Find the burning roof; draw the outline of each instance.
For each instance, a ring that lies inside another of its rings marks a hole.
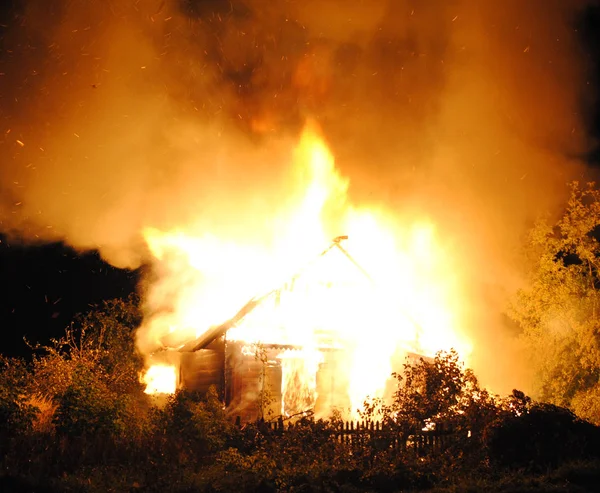
[[[208,330],[198,338],[185,344],[179,351],[196,351],[205,348],[216,339],[226,335],[229,330],[236,329],[236,336],[243,338],[244,324],[249,323],[253,325],[264,323],[259,314],[258,321],[248,321],[256,310],[264,309],[282,311],[282,299],[304,289],[314,289],[338,287],[343,287],[347,288],[352,285],[364,286],[373,282],[366,270],[362,267],[342,245],[342,240],[347,240],[348,236],[339,236],[334,238],[330,245],[324,250],[304,268],[295,274],[283,285],[264,294],[250,299],[233,317],[221,324]],[[263,333],[269,338],[262,342],[274,344],[283,342],[277,339],[277,328],[269,327],[263,327]],[[346,263],[347,270],[336,268],[334,273],[326,264],[324,267],[324,262]],[[275,323],[279,323],[283,327],[291,323],[276,316]],[[310,306],[295,307],[310,311]],[[293,314],[287,313],[282,315],[288,317]],[[302,301],[308,301],[304,296]],[[283,333],[282,338],[287,339]],[[273,318],[269,317],[272,324]]]

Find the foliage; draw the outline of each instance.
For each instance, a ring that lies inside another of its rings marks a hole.
[[[36,433],[46,434],[50,434],[54,432],[54,418],[58,405],[49,398],[39,395],[32,395],[27,398],[26,403],[31,406],[36,410],[31,430]]]
[[[142,359],[135,349],[135,331],[141,320],[136,297],[131,297],[125,300],[110,300],[92,308],[88,313],[79,315],[65,332],[65,336],[47,346],[33,346],[35,352],[28,378],[22,378],[23,383],[20,387],[25,401],[43,404],[45,415],[39,407],[30,406],[37,411],[34,421],[29,424],[40,428],[42,418],[48,431],[56,431],[60,436],[121,435],[125,432],[139,434],[136,408],[143,408],[145,399],[139,380],[139,373],[142,368]],[[8,398],[13,402],[18,401],[9,394]],[[27,409],[20,404],[20,409]]]
[[[207,394],[203,397],[197,394],[180,391],[169,397],[167,404],[156,416],[156,420],[158,432],[167,439],[175,436],[179,439],[171,443],[175,449],[171,452],[178,455],[181,460],[194,462],[223,449],[231,438],[234,430],[233,424],[227,420],[223,404],[220,400],[215,386],[211,386]]]
[[[27,401],[26,388],[29,382],[30,376],[27,366],[24,361],[17,359],[11,359],[0,356],[0,444],[11,437],[16,436],[31,428],[33,422],[35,417],[35,408]],[[0,453],[3,447],[0,445]]]
[[[416,433],[428,426],[451,426],[455,429],[463,427],[465,432],[479,433],[491,417],[485,417],[489,414],[494,415],[496,409],[493,399],[486,390],[480,388],[479,384],[472,370],[464,369],[455,350],[448,352],[438,352],[432,360],[421,358],[414,364],[405,363],[403,374],[393,374],[397,381],[397,387],[391,403],[387,404],[380,400],[375,400],[365,403],[365,411],[361,414],[368,420],[380,419],[385,426],[397,429],[404,438]]]
[[[533,403],[521,414],[511,412],[505,413],[487,431],[486,442],[491,460],[503,466],[523,469],[546,470],[550,467],[556,467],[565,462],[600,456],[600,429],[589,423],[578,418],[568,409],[544,403]]]
[[[597,405],[588,407],[600,394],[600,242],[600,191],[591,184],[582,189],[578,183],[572,183],[571,196],[562,217],[552,224],[549,220],[540,221],[531,232],[528,253],[534,264],[528,287],[520,291],[511,306],[510,313],[523,329],[523,339],[528,344],[538,379],[537,393],[542,400],[561,406],[570,406],[577,412],[600,424],[600,410]]]
[[[133,342],[136,308],[123,301],[101,305],[74,323],[62,340],[38,353],[31,366],[20,360],[0,359],[0,444],[5,445],[0,456],[0,489],[99,492],[111,491],[178,492],[201,491],[415,491],[444,488],[448,491],[511,491],[522,482],[528,487],[551,481],[562,486],[572,479],[583,484],[599,476],[589,461],[571,470],[564,464],[595,459],[600,449],[600,429],[558,406],[536,402],[518,390],[501,400],[482,389],[472,371],[463,367],[455,351],[406,364],[402,373],[394,376],[397,385],[391,402],[371,401],[362,417],[367,421],[381,420],[384,430],[365,427],[351,435],[351,440],[342,439],[340,415],[317,421],[311,415],[299,416],[275,427],[264,420],[239,426],[232,423],[214,387],[205,396],[180,390],[160,405],[144,394],[137,382],[138,357]],[[424,437],[442,437],[435,445],[424,441]],[[527,479],[516,482],[517,474],[525,474]]]
[[[97,372],[104,377],[106,385],[115,393],[140,392],[142,387],[139,381],[139,373],[143,367],[143,361],[135,346],[135,331],[141,321],[141,313],[138,307],[136,298],[132,296],[125,300],[110,300],[92,308],[88,313],[78,315],[72,325],[66,329],[64,338],[53,340],[51,346],[34,346],[38,353],[34,359],[34,386],[31,391],[44,395],[53,397],[62,395],[69,388],[77,372],[85,368],[89,371]]]
[[[118,435],[123,429],[123,422],[124,402],[123,398],[108,388],[104,379],[90,368],[82,365],[76,368],[73,373],[71,382],[64,392],[57,397],[58,405],[53,421],[57,431],[60,435],[72,437],[113,434]]]

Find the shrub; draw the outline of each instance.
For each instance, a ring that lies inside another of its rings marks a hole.
[[[190,462],[203,461],[208,457],[224,449],[232,439],[235,430],[233,425],[227,418],[222,404],[215,388],[211,387],[206,395],[201,395],[180,390],[169,398],[165,407],[156,413],[155,423],[156,433],[160,434],[167,443],[167,447],[175,449],[171,452],[177,454],[182,461]]]
[[[32,431],[36,433],[46,434],[50,434],[54,432],[54,418],[58,405],[48,397],[41,395],[34,395],[27,398],[26,403],[34,408],[35,414],[32,424]]]
[[[0,444],[4,443],[9,438],[27,433],[31,429],[35,414],[35,408],[27,402],[26,389],[30,379],[30,374],[27,366],[23,360],[0,356]]]
[[[123,403],[116,393],[112,392],[100,378],[91,369],[82,365],[76,368],[71,383],[61,395],[57,396],[58,406],[54,418],[54,424],[58,434],[70,437],[92,436],[97,434],[106,435],[118,435],[121,430],[122,423],[120,419],[123,407]]]
[[[550,467],[555,467],[562,463],[574,460],[600,456],[600,428],[578,418],[570,410],[550,404],[534,403],[521,414],[513,413],[505,413],[488,430],[486,440],[490,458],[495,464],[511,468],[524,468],[532,470],[543,470]]]

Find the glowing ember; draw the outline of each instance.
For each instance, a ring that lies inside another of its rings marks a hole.
[[[162,365],[155,365],[150,367],[142,377],[141,381],[146,385],[145,393],[150,394],[171,394],[175,392],[177,387],[176,369],[174,366]]]
[[[160,347],[168,337],[179,334],[182,341],[190,340],[233,316],[252,297],[269,293],[254,310],[228,331],[227,340],[291,346],[298,350],[281,352],[283,410],[286,415],[313,407],[323,392],[317,393],[317,374],[325,350],[335,350],[335,376],[346,397],[343,411],[352,413],[361,406],[366,397],[384,396],[391,372],[399,368],[408,352],[432,356],[436,350],[454,348],[466,359],[471,346],[456,329],[462,318],[463,296],[452,260],[437,236],[435,225],[429,221],[402,217],[379,209],[355,206],[347,198],[348,182],[336,170],[333,157],[315,129],[308,125],[293,156],[294,189],[290,191],[290,201],[264,221],[273,225],[271,234],[258,241],[196,230],[194,225],[177,231],[163,232],[154,229],[145,231],[145,239],[156,260],[159,279],[149,292],[149,305],[170,307],[147,320],[140,335],[147,345]],[[330,242],[341,232],[349,236]],[[169,381],[173,391],[175,379],[173,371]]]

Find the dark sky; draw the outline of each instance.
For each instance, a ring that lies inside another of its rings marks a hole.
[[[139,275],[137,271],[121,270],[108,265],[94,252],[81,254],[59,243],[42,246],[27,246],[7,240],[6,236],[0,236],[0,281],[1,285],[0,308],[0,325],[3,335],[0,352],[11,355],[28,353],[22,337],[35,341],[45,342],[51,337],[60,336],[64,328],[76,313],[84,311],[92,304],[115,297],[124,297],[135,291]],[[591,60],[598,60],[600,53],[600,6],[588,7],[579,29],[582,43]],[[0,3],[0,38],[23,2],[18,0],[5,0]],[[590,132],[600,137],[600,107],[597,103],[586,115]],[[595,61],[595,74],[589,81],[598,88],[600,79],[600,61]],[[587,159],[591,163],[600,163],[600,150],[598,146]],[[0,58],[6,55],[0,51]]]
[[[61,244],[54,244],[37,247],[26,247],[11,243],[4,237],[0,237],[0,268],[2,296],[0,303],[0,324],[3,336],[0,351],[5,354],[27,354],[27,348],[23,340],[24,336],[31,342],[47,342],[49,338],[60,336],[75,314],[87,310],[89,306],[110,298],[125,297],[136,290],[137,272],[118,269],[104,263],[96,253],[79,254]]]
[[[595,84],[597,97],[600,99],[600,2],[596,2],[595,6],[591,7],[587,10],[587,15],[583,16],[580,29],[582,42],[592,60],[595,71],[593,82]],[[590,109],[589,118],[589,127],[591,132],[600,140],[600,104],[597,100],[595,107]],[[600,165],[600,145],[596,145],[595,150],[590,154],[589,163],[596,166]]]

